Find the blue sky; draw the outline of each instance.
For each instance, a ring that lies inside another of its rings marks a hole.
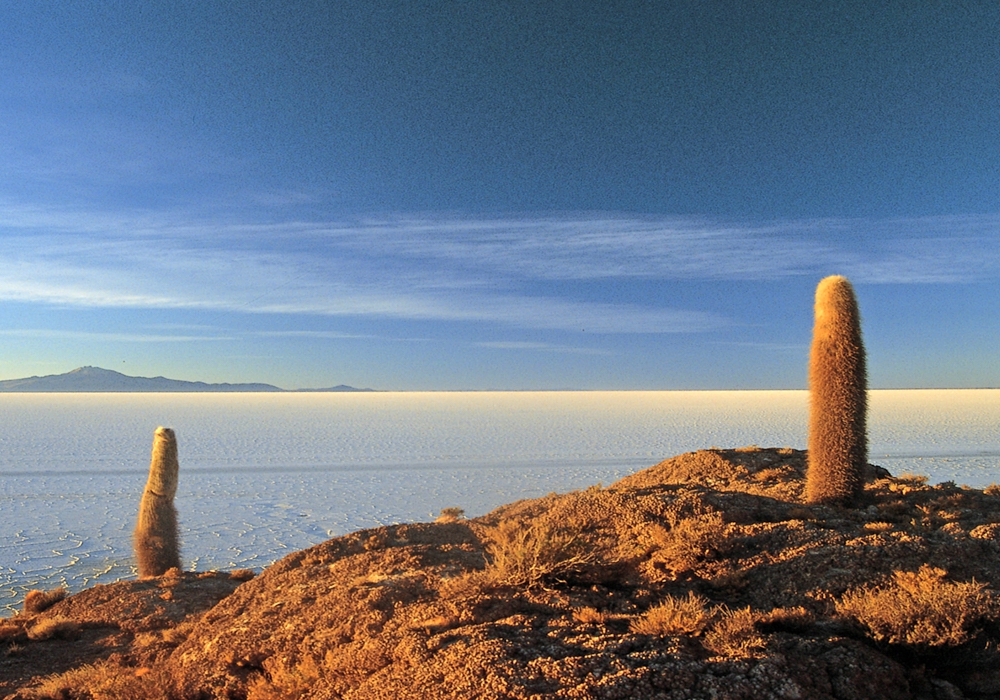
[[[829,273],[849,276],[859,295],[872,387],[1000,387],[1000,6],[977,3],[871,5],[859,2],[373,2],[323,2],[7,2],[0,11],[0,378],[60,373],[88,363],[132,374],[209,381],[264,381],[290,388],[347,384],[388,389],[703,389],[804,388],[815,284]]]

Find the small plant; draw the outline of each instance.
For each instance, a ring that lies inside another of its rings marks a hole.
[[[867,405],[867,383],[865,353],[861,336],[859,311],[853,289],[846,277],[832,276],[822,280],[817,287],[815,301],[815,319],[809,367],[810,410],[806,496],[808,502],[847,505],[855,504],[863,489],[867,457],[866,413]]]
[[[500,522],[490,535],[491,542],[486,546],[489,562],[487,570],[494,584],[501,585],[533,587],[547,582],[558,581],[594,562],[595,556],[586,546],[579,534],[566,527],[557,527],[544,521],[528,524],[514,520]]]
[[[776,608],[758,616],[756,627],[762,631],[769,632],[804,632],[813,626],[816,621],[815,615],[801,606]]]
[[[452,601],[473,598],[481,594],[492,586],[496,575],[490,570],[476,570],[468,571],[452,577],[442,579],[439,591],[440,597],[444,600]]]
[[[320,668],[312,657],[306,656],[299,664],[293,665],[280,661],[274,657],[269,658],[263,662],[264,674],[257,677],[248,684],[246,700],[297,700],[310,697],[310,691],[321,676]]]
[[[599,624],[605,622],[608,618],[608,614],[600,611],[593,607],[584,607],[573,611],[573,619],[584,624]]]
[[[693,570],[702,562],[715,559],[730,546],[730,527],[726,524],[722,515],[717,512],[710,512],[677,520],[670,529],[655,524],[648,529],[649,538],[654,549],[653,560],[661,563],[676,575]]]
[[[7,621],[0,621],[0,642],[11,642],[22,639],[25,634],[22,626],[13,622]]]
[[[55,638],[70,638],[75,637],[80,630],[80,624],[68,618],[61,616],[49,617],[38,622],[28,629],[27,634],[28,638],[33,641],[42,641]]]
[[[39,685],[31,689],[29,697],[39,700],[48,700],[52,698],[87,698],[93,700],[166,700],[168,695],[149,674],[142,674],[110,664],[100,662],[80,666],[60,674],[55,674],[45,677]]]
[[[706,634],[703,643],[704,647],[719,655],[734,658],[752,658],[759,657],[766,645],[765,638],[757,631],[756,624],[759,617],[747,607],[741,609],[725,611],[720,618]]]
[[[896,571],[885,585],[857,590],[847,593],[836,605],[837,614],[856,622],[866,629],[874,640],[892,645],[903,645],[921,648],[954,647],[969,641],[979,625],[988,620],[995,620],[1000,612],[996,595],[983,584],[975,582],[951,582],[946,580],[946,571],[924,565],[916,572]]]
[[[66,588],[59,588],[48,591],[36,590],[29,591],[26,595],[23,604],[23,613],[27,615],[40,613],[49,608],[56,603],[64,599],[68,592]]]
[[[158,427],[155,432],[148,480],[141,500],[137,525],[133,537],[133,545],[141,578],[161,576],[172,568],[180,569],[179,536],[174,498],[178,483],[178,470],[177,444],[173,429]]]
[[[457,521],[463,519],[465,514],[464,509],[456,507],[446,507],[441,510],[439,515],[435,520],[436,523],[452,523]]]
[[[229,576],[232,580],[244,582],[251,580],[257,575],[252,569],[238,569],[230,572]]]
[[[703,632],[713,617],[714,612],[706,608],[709,599],[690,591],[686,599],[669,596],[661,603],[651,608],[631,623],[630,628],[633,633],[659,637],[665,636],[698,635]]]

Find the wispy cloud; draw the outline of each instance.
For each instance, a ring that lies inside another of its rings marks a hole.
[[[35,338],[86,341],[145,343],[223,341],[236,340],[231,336],[137,334],[93,332],[51,329],[0,329],[0,336],[9,337]]]
[[[514,341],[497,341],[495,342],[479,342],[472,344],[477,347],[506,350],[521,351],[533,351],[607,356],[615,353],[602,349],[556,345],[540,342]]]
[[[714,313],[626,302],[610,303],[599,293],[590,297],[567,291],[566,282],[585,281],[593,285],[628,284],[629,280],[777,280],[842,272],[858,283],[953,283],[995,278],[1000,272],[1000,216],[879,221],[829,220],[748,226],[690,219],[589,215],[483,219],[405,218],[359,221],[258,223],[145,212],[130,215],[34,208],[0,203],[0,299],[70,306],[199,309],[249,313],[298,314],[476,322],[515,327],[599,333],[690,333],[720,328],[729,322]]]
[[[712,280],[738,279],[765,280],[820,274],[832,268],[840,270],[863,283],[952,282],[995,276],[1000,272],[1000,253],[994,243],[1000,233],[1000,216],[875,220],[854,219],[780,222],[763,225],[747,225],[692,219],[591,215],[518,219],[472,220],[399,219],[317,231],[342,246],[429,261],[449,261],[460,269],[498,269],[518,277],[557,280],[620,278],[703,279]]]

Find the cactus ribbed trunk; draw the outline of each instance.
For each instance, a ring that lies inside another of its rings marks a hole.
[[[140,505],[138,521],[133,537],[133,546],[141,578],[160,576],[173,567],[180,568],[179,537],[176,511],[173,502],[177,487],[179,470],[177,444],[174,431],[168,428],[159,427],[155,431],[149,475]]]
[[[860,327],[860,316],[853,288],[845,277],[831,276],[822,280],[816,289],[815,320],[809,367],[810,411],[806,497],[808,502],[848,505],[856,503],[863,489],[867,455],[866,414],[867,404],[867,382],[865,356]]]

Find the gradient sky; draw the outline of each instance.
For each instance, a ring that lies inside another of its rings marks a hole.
[[[672,2],[307,2],[43,2],[11,0],[0,5],[0,378],[61,373],[82,365],[207,382],[265,381],[289,388],[347,384],[385,389],[719,389],[804,388],[815,284],[829,273],[849,276],[860,300],[872,387],[1000,387],[1000,5],[990,3]]]

